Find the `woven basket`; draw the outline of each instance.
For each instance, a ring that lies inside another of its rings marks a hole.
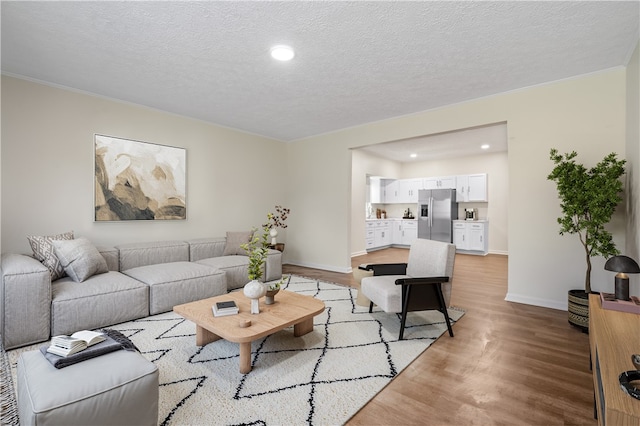
[[[568,295],[568,322],[584,331],[588,331],[589,323],[589,304],[588,293],[582,290],[569,290]]]

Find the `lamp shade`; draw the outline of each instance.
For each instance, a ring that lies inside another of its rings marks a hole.
[[[604,268],[606,270],[617,272],[630,273],[640,273],[640,267],[636,261],[631,258],[627,256],[622,255],[618,255],[610,258],[606,262]]]

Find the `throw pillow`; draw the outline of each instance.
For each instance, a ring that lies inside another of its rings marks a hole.
[[[72,230],[66,233],[49,236],[28,236],[27,238],[32,249],[35,258],[44,264],[49,269],[51,276],[51,280],[53,281],[66,275],[63,267],[55,254],[51,241],[56,240],[71,240],[74,238]]]
[[[106,261],[95,246],[86,238],[82,237],[74,240],[51,240],[53,246],[56,254],[67,275],[75,282],[82,282],[93,275],[108,272],[108,267]]]
[[[245,232],[226,232],[226,242],[224,250],[223,255],[247,255],[246,251],[239,246],[242,244],[248,243],[252,235],[252,231]]]

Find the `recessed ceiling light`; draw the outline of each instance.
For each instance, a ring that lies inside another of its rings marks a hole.
[[[289,61],[296,55],[291,47],[284,45],[278,45],[271,48],[271,56],[275,59],[281,61]]]
[[[482,144],[484,145],[481,145],[481,149],[485,150],[490,148],[490,145],[486,144]]]
[[[411,153],[410,156],[412,158],[416,158],[417,156],[417,154],[415,153]]]

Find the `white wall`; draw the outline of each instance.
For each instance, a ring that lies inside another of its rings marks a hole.
[[[309,226],[301,227],[296,234],[296,242],[306,242],[314,247],[307,252],[296,253],[295,262],[322,264],[336,270],[348,270],[350,266],[351,174],[350,149],[376,143],[467,128],[506,121],[508,130],[508,166],[509,170],[507,235],[509,256],[508,300],[565,309],[568,289],[584,287],[585,264],[582,248],[577,236],[559,236],[556,222],[560,209],[554,184],[546,179],[552,167],[548,151],[553,147],[563,151],[578,150],[580,161],[593,165],[612,150],[625,157],[625,68],[618,68],[609,71],[507,93],[396,119],[383,121],[299,141],[291,145],[289,161],[296,166],[289,169],[289,197],[292,207],[309,213]],[[610,273],[603,270],[604,259],[594,259],[592,282],[594,290],[610,290],[612,279]],[[621,248],[625,246],[624,214],[619,214],[609,227]],[[333,206],[332,212],[324,214],[318,211],[323,206]]]
[[[626,183],[628,188],[626,200],[627,212],[628,217],[626,231],[627,237],[625,250],[620,246],[622,252],[640,262],[640,140],[640,42],[636,46],[627,68],[626,81],[627,89],[626,108],[627,106],[626,123],[627,176]],[[630,291],[640,296],[640,274],[630,274]]]
[[[77,236],[86,236],[100,246],[131,242],[225,236],[226,231],[248,230],[265,222],[267,213],[277,204],[287,205],[284,167],[287,144],[280,142],[137,106],[43,85],[2,75],[2,214],[2,249],[7,252],[30,252],[26,235],[47,235],[73,230]],[[93,141],[94,133],[187,148],[187,221],[146,221],[94,222],[93,204],[94,164]],[[284,241],[285,231],[277,238]],[[292,217],[298,214],[294,208],[291,213]]]
[[[367,175],[374,176],[394,177],[400,175],[400,164],[396,162],[391,161],[377,157],[357,149],[351,151],[352,159],[351,208],[351,235],[350,239],[351,247],[351,256],[361,255],[366,253],[365,242],[365,208],[367,187],[366,182]]]

